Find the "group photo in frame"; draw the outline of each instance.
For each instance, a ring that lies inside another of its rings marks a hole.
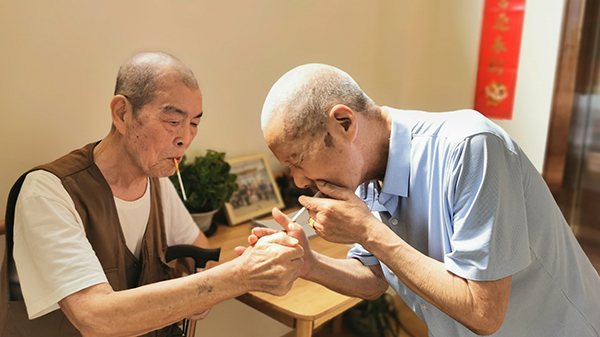
[[[284,208],[284,203],[274,178],[264,155],[259,154],[245,157],[235,158],[227,161],[231,167],[230,173],[237,175],[236,183],[240,186],[238,190],[234,192],[229,201],[225,203],[225,214],[230,225],[235,225],[254,218],[260,216],[270,213],[273,207]]]

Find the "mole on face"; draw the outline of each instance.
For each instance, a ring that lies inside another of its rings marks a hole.
[[[333,147],[333,138],[329,132],[325,135],[324,140],[325,146],[329,148],[329,147]]]

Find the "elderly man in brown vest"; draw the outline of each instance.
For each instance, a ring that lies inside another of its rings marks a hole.
[[[14,244],[8,245],[0,282],[0,336],[173,336],[181,332],[176,324],[184,318],[201,319],[215,304],[250,291],[261,291],[277,295],[286,293],[300,273],[303,251],[296,240],[283,234],[267,237],[236,259],[200,273],[170,280],[164,254],[166,247],[176,244],[207,246],[206,237],[198,230],[167,177],[175,172],[175,160],[179,161],[195,136],[203,113],[201,93],[193,73],[174,57],[161,53],[143,53],[135,56],[120,68],[114,97],[111,102],[112,127],[108,135],[99,142],[92,143],[53,162],[35,168],[24,175],[15,186],[18,197],[9,200],[7,224],[14,222],[13,231]]]

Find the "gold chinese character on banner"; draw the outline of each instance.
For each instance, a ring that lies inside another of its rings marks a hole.
[[[507,50],[505,45],[501,37],[502,36],[497,36],[492,47],[493,51],[496,53],[506,52]]]
[[[493,28],[497,30],[503,31],[507,31],[510,29],[509,24],[508,26],[510,20],[507,14],[502,12],[496,18],[495,24]]]
[[[495,73],[500,76],[503,72],[504,68],[504,59],[500,59],[492,58],[489,63],[488,66],[488,70],[493,73]]]
[[[486,102],[488,106],[496,107],[497,106],[508,97],[508,87],[504,84],[499,82],[493,81],[485,87],[485,94],[487,99]]]
[[[503,9],[506,9],[509,5],[509,1],[507,0],[499,0],[498,2],[498,6]]]

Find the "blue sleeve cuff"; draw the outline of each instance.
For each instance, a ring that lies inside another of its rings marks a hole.
[[[355,244],[353,248],[349,250],[348,254],[347,255],[347,259],[353,258],[359,260],[363,265],[367,266],[376,265],[380,263],[378,259],[376,257],[366,250],[360,245],[359,244]]]

